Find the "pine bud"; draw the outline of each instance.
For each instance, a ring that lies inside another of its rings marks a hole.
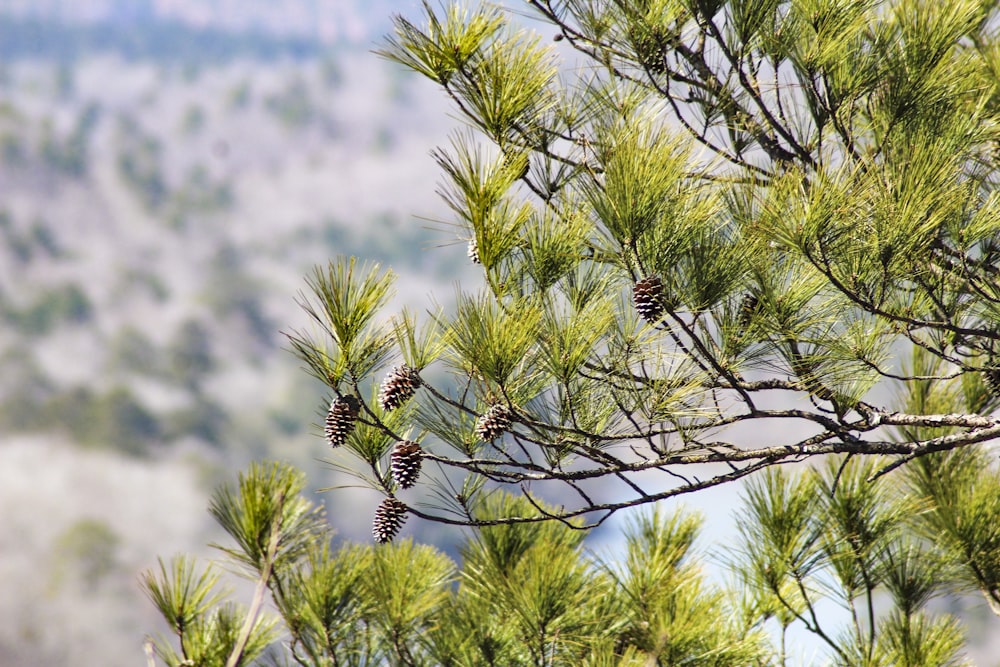
[[[468,257],[472,263],[477,264],[481,264],[481,260],[478,248],[478,244],[475,238],[469,240],[467,249],[467,253]]]
[[[344,444],[348,436],[353,429],[360,410],[360,404],[357,398],[351,395],[347,395],[333,399],[331,403],[325,422],[324,434],[331,447],[337,447]]]
[[[380,544],[389,543],[398,533],[406,519],[407,509],[403,503],[392,497],[386,497],[377,508],[374,518],[372,532],[375,541]]]
[[[409,440],[396,443],[391,455],[391,470],[393,478],[400,487],[404,489],[411,488],[415,483],[420,472],[422,457],[422,449],[418,443]]]
[[[396,367],[384,380],[381,386],[379,400],[384,410],[392,410],[399,407],[413,396],[416,390],[422,384],[416,370],[404,364]]]

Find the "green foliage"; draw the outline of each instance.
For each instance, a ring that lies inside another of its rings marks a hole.
[[[217,594],[211,594],[218,580],[218,575],[207,570],[198,575],[195,571],[195,564],[191,558],[182,556],[172,560],[169,568],[161,559],[159,563],[159,576],[149,570],[142,574],[142,583],[149,597],[173,632],[182,635],[220,599]]]
[[[225,485],[214,494],[209,510],[220,525],[237,543],[238,549],[219,547],[235,561],[244,564],[251,572],[259,573],[269,567],[282,567],[286,561],[296,561],[323,530],[322,514],[319,509],[306,502],[300,495],[306,484],[303,473],[278,464],[265,465],[256,463],[251,465],[246,475],[240,475],[237,490]]]
[[[272,638],[272,623],[261,619],[253,620],[246,611],[232,603],[219,603],[220,596],[213,591],[219,576],[207,570],[197,575],[192,559],[180,557],[173,560],[169,568],[160,560],[159,575],[150,571],[144,572],[141,578],[141,584],[179,641],[179,651],[171,646],[165,638],[158,638],[155,643],[156,654],[168,667],[180,667],[187,664],[196,664],[208,667],[225,667],[251,661],[262,653]],[[249,641],[240,642],[241,623],[245,617],[249,622]]]
[[[758,624],[774,617],[781,628],[781,656],[784,663],[786,629],[797,622],[827,645],[838,665],[967,665],[963,657],[963,626],[953,617],[932,612],[927,603],[948,590],[957,591],[955,569],[961,561],[942,553],[939,537],[922,528],[928,522],[925,499],[908,491],[898,477],[876,477],[874,461],[849,458],[831,459],[823,470],[809,469],[795,475],[772,469],[748,485],[745,507],[739,517],[740,544],[730,557],[739,583],[751,601],[749,607]],[[819,601],[833,598],[849,612],[849,626],[835,632],[816,606]]]
[[[355,383],[385,364],[391,348],[391,334],[385,327],[374,323],[374,318],[390,296],[394,276],[390,273],[378,276],[378,267],[356,267],[355,259],[331,262],[325,272],[318,267],[308,284],[316,298],[316,302],[303,301],[303,307],[330,338],[334,348],[318,344],[305,335],[296,334],[290,337],[294,349],[307,360],[317,377],[336,386],[346,378]],[[360,277],[355,278],[356,269]]]
[[[455,351],[458,363],[471,362],[470,372],[477,374],[499,387],[505,388],[516,372],[520,383],[530,376],[530,358],[528,354],[537,336],[535,330],[541,315],[531,302],[512,302],[507,309],[501,309],[488,298],[459,295],[455,319],[449,323],[448,340]]]
[[[311,550],[301,566],[288,571],[281,583],[283,593],[276,601],[293,639],[290,648],[293,653],[307,655],[312,664],[322,665],[324,657],[336,655],[362,657],[366,648],[366,626],[371,613],[368,602],[360,592],[370,571],[371,551],[369,547],[357,546],[333,552],[326,545]]]
[[[491,485],[533,485],[577,498],[555,518],[585,517],[594,526],[619,510],[744,477],[772,465],[831,454],[901,457],[883,465],[896,466],[934,451],[971,446],[1000,434],[1000,422],[989,414],[1000,396],[1000,353],[996,173],[996,35],[988,29],[996,7],[967,0],[874,2],[543,2],[528,3],[579,58],[559,76],[559,54],[493,7],[425,6],[422,22],[399,17],[380,54],[441,86],[470,128],[434,154],[445,178],[440,193],[454,215],[453,227],[482,271],[483,289],[460,290],[450,311],[437,309],[426,327],[411,311],[398,318],[395,341],[375,322],[388,288],[352,258],[338,258],[308,282],[315,301],[306,306],[326,336],[292,336],[294,350],[336,394],[368,395],[393,355],[420,372],[423,390],[410,425],[365,403],[353,447],[364,483],[385,490],[384,444],[417,427],[427,429],[424,454],[469,481],[460,484],[474,495]],[[440,511],[425,516],[476,524],[475,499],[439,487]],[[864,513],[856,480],[830,496],[830,512]],[[835,558],[844,583],[856,587],[870,556],[856,553]],[[677,467],[723,462],[731,467],[706,481],[672,471]],[[750,423],[785,425],[751,446],[740,435]],[[478,428],[498,403],[514,416],[501,430]],[[886,388],[911,400],[900,413],[883,400]],[[625,482],[623,495],[594,484],[598,478]],[[929,357],[909,368],[897,360],[910,353]],[[865,548],[877,550],[888,537],[874,533]],[[776,395],[797,402],[783,409]],[[928,395],[931,384],[950,393]]]
[[[700,527],[700,519],[693,515],[666,516],[658,510],[637,517],[626,531],[626,557],[620,565],[609,566],[609,570],[624,595],[625,633],[636,647],[657,660],[656,664],[748,665],[763,662],[767,655],[767,643],[762,633],[736,614],[724,592],[707,583],[702,572],[702,565],[692,553],[694,542]]]
[[[722,590],[708,583],[692,545],[701,521],[693,515],[655,513],[641,516],[628,534],[628,559],[620,564],[594,560],[583,551],[581,531],[554,522],[498,523],[470,535],[461,547],[461,567],[435,549],[405,540],[382,546],[345,544],[333,550],[317,507],[300,496],[303,474],[281,464],[254,464],[235,489],[226,485],[216,492],[210,511],[235,541],[235,546],[221,548],[227,559],[258,580],[258,591],[268,590],[281,619],[277,627],[255,615],[256,602],[247,610],[232,604],[215,570],[198,571],[192,559],[182,557],[142,575],[142,584],[181,648],[160,637],[155,642],[156,654],[168,666],[190,660],[207,665],[254,664],[254,658],[270,641],[269,655],[283,655],[301,665],[567,665],[678,664],[735,665],[762,664],[767,654],[766,636],[731,615]],[[529,513],[534,507],[523,499],[494,494],[479,507],[482,516],[500,520]],[[244,652],[234,661],[241,629],[249,629]]]
[[[484,42],[492,37],[504,23],[498,11],[487,8],[479,8],[473,12],[463,11],[456,3],[450,6],[445,17],[441,19],[425,4],[428,14],[428,30],[424,32],[404,18],[399,16],[397,36],[388,38],[389,47],[381,52],[383,56],[401,63],[443,84],[448,82],[456,72],[464,68],[472,57],[479,52]]]
[[[368,571],[363,586],[370,599],[380,601],[369,608],[373,629],[388,640],[391,660],[402,664],[413,663],[414,641],[434,625],[436,608],[448,597],[448,588],[453,576],[453,565],[449,559],[431,547],[416,545],[409,541],[404,541],[393,549],[375,549],[370,558]]]
[[[191,659],[207,665],[250,665],[263,650],[303,665],[701,665],[732,666],[789,664],[786,631],[797,624],[826,644],[834,665],[965,665],[961,623],[927,603],[953,586],[955,574],[936,543],[920,539],[916,530],[924,515],[900,509],[918,501],[894,477],[863,483],[872,468],[858,459],[844,458],[822,469],[807,469],[798,477],[773,469],[748,486],[739,520],[741,539],[728,558],[738,587],[719,587],[706,576],[707,561],[696,544],[702,520],[695,515],[658,509],[634,515],[625,532],[621,556],[597,560],[583,549],[584,531],[554,521],[510,522],[547,506],[505,494],[491,494],[475,510],[488,524],[469,534],[459,548],[459,564],[435,549],[405,540],[381,546],[347,544],[331,548],[331,533],[318,506],[302,497],[304,474],[283,464],[254,464],[235,487],[223,486],[214,496],[210,510],[234,542],[217,548],[257,584],[249,607],[236,606],[214,570],[199,571],[192,559],[182,557],[142,575],[142,583],[175,639],[157,638],[156,655],[169,666]],[[840,627],[816,606],[824,599],[837,600],[846,610]],[[280,616],[269,619],[260,614],[267,594]],[[779,621],[780,635],[768,632],[771,619]]]
[[[1000,469],[989,461],[982,450],[960,450],[921,458],[908,467],[906,478],[915,495],[928,505],[928,509],[919,515],[918,530],[929,539],[941,557],[958,568],[957,575],[970,589],[981,591],[995,613],[1000,613],[1000,506],[996,493],[1000,480]]]
[[[998,5],[971,0],[805,1],[697,0],[529,0],[528,6],[555,31],[559,47],[546,46],[497,8],[424,5],[420,22],[398,16],[380,54],[439,85],[469,128],[433,154],[445,177],[440,192],[454,216],[449,222],[483,280],[425,318],[412,308],[395,318],[382,312],[391,296],[392,274],[344,256],[313,272],[303,302],[316,330],[291,334],[292,347],[332,395],[359,406],[335,415],[347,440],[331,464],[384,495],[376,515],[375,536],[393,536],[408,515],[480,528],[462,547],[459,567],[411,542],[372,549],[343,547],[359,564],[342,571],[358,584],[357,600],[347,600],[324,563],[342,558],[314,536],[283,561],[262,521],[283,503],[260,500],[224,521],[240,546],[229,555],[248,562],[287,618],[289,651],[302,664],[610,665],[649,664],[787,665],[792,626],[815,635],[834,665],[962,665],[963,626],[929,603],[937,595],[978,590],[1000,614],[1000,474],[987,445],[1000,435],[1000,262]],[[715,587],[702,575],[694,548],[695,520],[655,513],[638,518],[628,533],[625,563],[595,563],[581,551],[582,533],[620,511],[750,477],[738,514],[739,536],[729,556],[738,591]],[[404,491],[390,473],[394,462],[411,472],[422,464],[437,469]],[[332,596],[294,597],[280,582],[295,582],[324,581]],[[390,452],[401,439],[420,443],[401,464]],[[843,607],[843,624],[824,616],[820,602]],[[241,498],[266,483],[245,483]],[[331,608],[351,615],[330,622]]]

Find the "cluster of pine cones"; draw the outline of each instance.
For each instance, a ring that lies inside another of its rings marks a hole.
[[[421,380],[416,370],[404,364],[394,368],[386,377],[380,386],[379,401],[384,410],[394,410],[406,403],[421,385]],[[325,423],[325,436],[332,447],[343,445],[353,428],[360,411],[359,400],[352,396],[341,396],[332,401]],[[418,443],[407,440],[396,443],[390,455],[392,477],[401,489],[414,487],[420,472],[423,452]],[[651,275],[638,281],[633,288],[634,305],[638,314],[649,323],[657,323],[667,309],[661,277]],[[394,497],[386,497],[375,512],[372,532],[376,543],[389,543],[400,530],[408,513],[407,506]],[[475,428],[476,435],[484,442],[492,442],[501,437],[510,428],[514,415],[510,407],[502,403],[494,403],[478,419]],[[470,242],[469,255],[474,261],[479,258],[474,243]],[[996,382],[1000,387],[1000,370],[996,375]]]
[[[331,403],[325,420],[324,433],[329,445],[335,448],[344,445],[354,428],[361,411],[361,402],[353,395],[337,396]],[[422,383],[418,371],[404,364],[396,367],[387,375],[381,385],[378,399],[382,408],[387,411],[399,408],[412,398]],[[390,455],[390,468],[393,479],[400,488],[409,489],[415,485],[420,472],[424,452],[419,443],[408,440],[397,442]],[[402,527],[408,512],[406,505],[394,497],[387,497],[377,508],[373,522],[373,536],[376,542],[383,543],[391,541]],[[490,406],[478,420],[475,428],[477,436],[484,442],[493,442],[509,429],[514,416],[512,410],[505,404],[497,403]]]

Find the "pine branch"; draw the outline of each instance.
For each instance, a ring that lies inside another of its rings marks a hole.
[[[270,529],[270,537],[266,547],[263,567],[259,572],[250,606],[246,612],[245,619],[238,636],[237,641],[226,661],[226,667],[236,667],[242,663],[244,652],[258,622],[273,573],[282,534],[282,526],[285,497],[282,495],[277,499],[275,512]]]

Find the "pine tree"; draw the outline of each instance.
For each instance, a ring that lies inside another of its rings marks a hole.
[[[466,476],[470,496],[440,489],[441,506],[421,516],[474,523],[475,496],[493,485],[519,487],[529,478],[535,491],[568,498],[557,518],[583,517],[594,526],[616,511],[748,477],[772,465],[835,454],[877,456],[886,470],[937,451],[974,446],[1000,435],[1000,421],[987,412],[994,402],[937,413],[900,410],[880,397],[913,392],[926,376],[899,372],[899,355],[908,345],[942,361],[940,377],[979,377],[992,388],[1000,319],[996,317],[1000,216],[993,199],[999,105],[993,93],[1000,66],[991,5],[963,0],[900,0],[887,4],[692,2],[633,3],[527,2],[563,39],[559,47],[547,45],[496,8],[436,11],[428,5],[421,22],[398,16],[381,55],[425,76],[445,90],[478,134],[464,133],[433,154],[446,178],[441,193],[455,217],[458,239],[474,242],[483,289],[459,291],[455,305],[421,322],[408,312],[390,322],[379,312],[389,296],[391,275],[338,258],[313,281],[313,311],[333,340],[293,339],[298,351],[336,391],[373,385],[384,372],[371,429],[380,444],[361,445],[359,475],[386,495],[392,492],[385,472],[392,447],[411,428],[437,463]],[[504,415],[480,410],[497,404],[518,405],[519,430],[511,432]],[[764,444],[743,439],[753,422],[776,429]],[[708,480],[680,470],[715,462],[726,466]],[[558,74],[568,48],[584,63]],[[797,400],[795,411],[773,406],[778,396]],[[626,488],[590,485],[599,478],[624,481]]]
[[[343,620],[318,621],[314,610],[332,602],[309,586],[294,601],[290,586],[269,586],[304,664],[321,664],[344,643],[367,664],[797,664],[788,631],[803,628],[823,644],[830,662],[842,665],[963,665],[963,624],[927,603],[932,597],[976,589],[1000,616],[1000,471],[989,448],[1000,432],[995,356],[1000,334],[1000,213],[996,151],[1000,129],[998,6],[973,0],[841,2],[527,0],[558,41],[519,28],[498,8],[425,7],[422,20],[400,17],[380,54],[434,81],[473,129],[435,152],[458,239],[474,240],[482,288],[461,288],[453,304],[421,320],[409,312],[386,317],[393,274],[339,257],[311,276],[308,309],[325,335],[291,337],[295,350],[336,394],[357,394],[362,413],[337,462],[381,495],[372,531],[377,543],[392,542],[407,516],[480,527],[463,548],[461,570],[405,541],[351,552],[363,565],[364,603]],[[741,480],[747,485],[728,559],[736,587],[717,589],[703,579],[693,547],[698,522],[654,509],[634,522],[625,563],[590,563],[580,556],[582,534],[620,512]],[[329,583],[326,552],[296,565],[269,552],[265,535],[238,542],[246,560]],[[442,474],[421,483],[422,501],[405,504],[393,494],[416,477],[414,459],[439,466]],[[850,613],[842,628],[816,611],[826,595]],[[178,612],[167,593],[185,588],[157,583],[154,598],[164,615]],[[421,443],[419,460],[393,452],[406,441]],[[211,622],[228,629],[240,615],[226,612]],[[186,565],[162,576],[195,581]],[[497,411],[517,405],[516,429]],[[323,636],[341,638],[326,647],[309,638]],[[194,599],[201,619],[213,608]],[[374,638],[361,648],[346,636]]]

